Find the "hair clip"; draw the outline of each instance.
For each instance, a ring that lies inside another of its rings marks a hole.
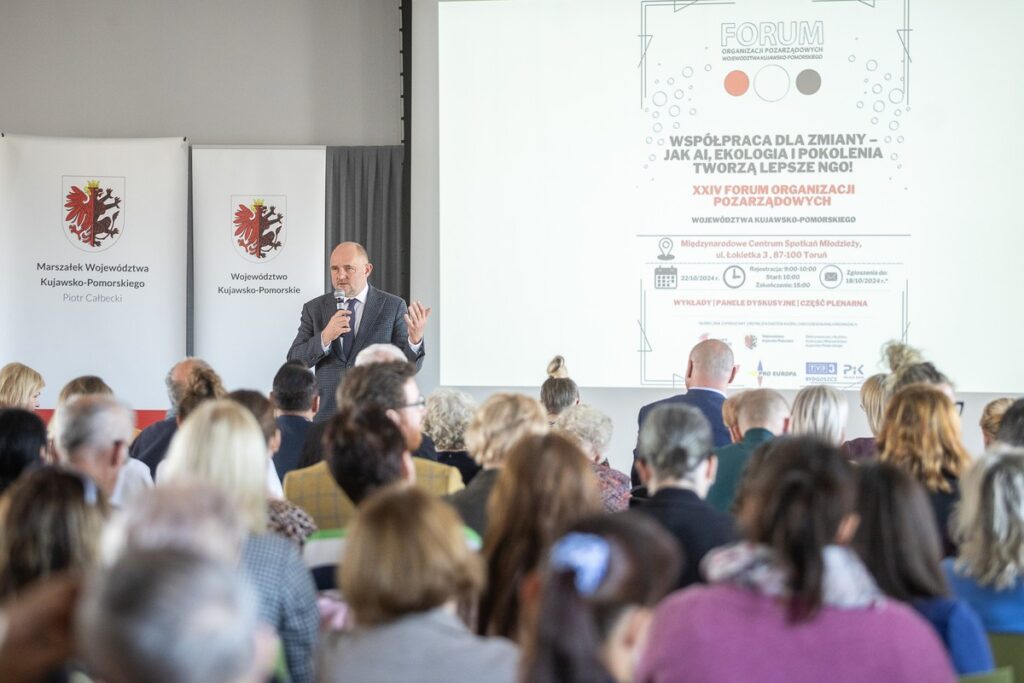
[[[607,573],[611,552],[608,542],[598,535],[573,532],[566,535],[555,544],[551,552],[550,565],[555,570],[573,570],[575,575],[574,582],[577,592],[585,596],[592,595],[598,588]]]

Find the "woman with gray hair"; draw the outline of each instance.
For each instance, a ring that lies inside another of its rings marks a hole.
[[[814,436],[831,446],[838,447],[843,443],[848,412],[846,400],[838,391],[828,386],[816,385],[803,388],[797,394],[792,405],[790,431],[792,435]]]
[[[588,457],[591,468],[599,482],[604,509],[608,512],[622,511],[628,508],[630,497],[631,482],[629,476],[610,467],[605,456],[613,431],[612,419],[591,405],[579,404],[568,408],[558,416],[554,424],[554,429],[570,437]]]
[[[953,538],[959,545],[959,557],[945,560],[943,566],[954,593],[970,604],[980,617],[986,630],[991,633],[1024,633],[1024,449],[991,452],[977,460],[961,479],[961,501],[953,522]]]
[[[438,462],[459,469],[464,484],[468,485],[481,468],[468,453],[465,442],[466,429],[477,407],[475,401],[466,393],[451,388],[438,388],[426,398],[426,412],[422,425],[423,432],[429,436],[434,444]]]

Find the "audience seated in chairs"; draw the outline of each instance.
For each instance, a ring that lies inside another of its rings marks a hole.
[[[715,478],[717,461],[712,451],[711,428],[699,409],[687,405],[664,404],[651,411],[640,431],[638,447],[638,469],[651,497],[636,504],[636,509],[652,517],[671,533],[679,544],[685,562],[674,586],[680,588],[701,581],[700,562],[712,548],[734,541],[735,536],[733,520],[727,514],[717,511],[704,500]]]
[[[949,519],[959,498],[959,478],[972,459],[962,443],[959,416],[951,399],[937,386],[925,384],[911,384],[895,393],[890,400],[878,442],[881,462],[890,462],[908,472],[927,489],[942,539],[944,556],[952,556],[957,551],[950,535]]]
[[[484,582],[480,558],[467,546],[457,514],[450,507],[416,487],[394,487],[375,493],[361,505],[351,529],[339,580],[355,620],[354,631],[326,635],[320,651],[318,668],[320,681],[388,681],[392,683],[417,683],[424,681],[513,683],[517,678],[518,649],[505,639],[476,637],[458,617],[476,598]]]
[[[959,557],[945,560],[943,566],[955,594],[972,605],[988,632],[1024,634],[1024,449],[996,450],[979,458],[965,474],[962,481],[962,497],[953,532],[959,547]]]
[[[273,457],[273,462],[281,482],[289,472],[299,467],[299,463],[307,436],[313,423],[313,418],[319,410],[319,395],[314,373],[300,361],[289,361],[280,367],[273,380],[273,387],[270,398],[276,409],[276,420],[280,435],[280,442]]]
[[[441,388],[430,393],[426,400],[426,412],[423,419],[423,433],[432,439],[438,462],[458,469],[465,485],[469,486],[470,481],[481,471],[480,465],[475,462],[468,452],[465,443],[465,432],[477,408],[476,404],[468,394],[453,389]]]
[[[993,670],[992,654],[980,618],[966,602],[950,597],[949,587],[941,567],[941,543],[928,498],[922,486],[903,470],[889,463],[870,463],[859,470],[858,514],[860,521],[852,544],[880,587],[887,595],[910,605],[931,624],[942,639],[959,675],[981,673]]]
[[[487,586],[480,603],[478,619],[478,634],[498,635],[520,641],[520,595],[522,579],[537,567],[553,541],[578,519],[602,511],[599,487],[586,457],[572,441],[558,434],[526,436],[512,446],[488,503],[488,525],[484,540],[483,553],[487,563]]]
[[[559,415],[553,426],[554,430],[572,438],[587,456],[600,487],[604,509],[609,512],[621,511],[628,508],[630,499],[631,481],[628,475],[611,468],[605,456],[611,440],[613,428],[612,419],[591,405],[579,404],[568,408]]]
[[[577,522],[556,542],[539,570],[540,593],[529,611],[533,612],[524,638],[520,680],[535,683],[631,683],[634,679],[634,666],[644,647],[653,608],[675,583],[681,561],[676,543],[656,522],[636,512],[626,512],[621,514],[590,517]]]
[[[868,681],[953,683],[955,675],[942,644],[932,628],[909,607],[886,599],[848,544],[856,530],[856,485],[853,470],[836,448],[806,437],[778,441],[743,500],[739,522],[746,541],[711,552],[703,562],[709,586],[695,586],[669,596],[655,611],[647,647],[640,662],[636,678],[640,683],[675,680],[724,681],[826,681],[840,683]]]
[[[466,429],[465,440],[468,451],[482,468],[465,489],[445,498],[459,513],[466,525],[483,537],[488,527],[488,501],[511,448],[517,441],[525,436],[543,434],[548,431],[547,418],[541,405],[535,400],[521,394],[499,393],[487,399],[476,412]]]
[[[113,496],[121,479],[121,471],[127,459],[135,422],[135,413],[112,396],[92,395],[77,398],[62,407],[54,418],[57,437],[56,448],[60,461],[69,467],[92,479],[109,500]]]
[[[47,436],[46,427],[43,422],[34,412],[19,408],[0,408],[0,495],[25,472],[38,468],[43,464],[47,448]]]
[[[243,547],[241,567],[258,592],[260,617],[275,629],[282,640],[288,667],[293,683],[312,681],[312,660],[319,620],[313,581],[304,565],[294,542],[268,530],[267,475],[267,446],[256,420],[249,411],[234,401],[221,399],[205,401],[183,421],[174,438],[162,467],[158,486],[171,482],[205,481],[218,485],[236,503],[249,532]]]

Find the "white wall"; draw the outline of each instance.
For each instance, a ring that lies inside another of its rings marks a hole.
[[[413,258],[411,280],[413,297],[432,303],[439,300],[439,273],[438,100],[437,0],[416,0],[413,7],[413,61],[414,65],[412,139],[412,250]],[[615,431],[608,456],[613,466],[628,473],[636,437],[637,410],[644,404],[674,394],[669,390],[585,388],[581,390],[583,400],[596,406],[613,418]],[[966,446],[975,454],[982,451],[981,437],[977,426],[983,406],[997,396],[990,394],[969,394],[958,397],[966,402],[962,421]],[[870,435],[864,414],[859,408],[859,394],[847,392],[846,396],[850,411],[847,434],[850,438]],[[419,379],[424,394],[439,385],[438,355],[428,352]],[[479,400],[498,390],[516,390],[533,395],[539,395],[539,386],[545,377],[543,367],[537,367],[537,386],[526,388],[462,388]],[[439,322],[445,311],[435,310],[428,325],[427,341],[435,347],[445,342],[439,335]],[[501,334],[501,330],[480,330],[467,325],[466,334],[474,335],[485,345],[488,335]],[[545,284],[540,276],[536,285],[539,292]],[[795,392],[782,392],[791,403]],[[680,348],[679,353],[683,357],[690,349]]]
[[[108,137],[187,136],[193,144],[287,144],[380,145],[401,143],[400,3],[375,0],[1,0],[0,5],[0,131],[23,134]]]

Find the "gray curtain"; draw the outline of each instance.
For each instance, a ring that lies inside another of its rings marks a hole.
[[[326,200],[326,248],[328,256],[335,245],[344,241],[355,241],[364,245],[374,266],[370,281],[374,286],[408,300],[410,287],[410,233],[402,219],[404,150],[402,146],[380,146],[376,147],[327,147]],[[330,276],[327,268],[327,292],[331,289]]]

